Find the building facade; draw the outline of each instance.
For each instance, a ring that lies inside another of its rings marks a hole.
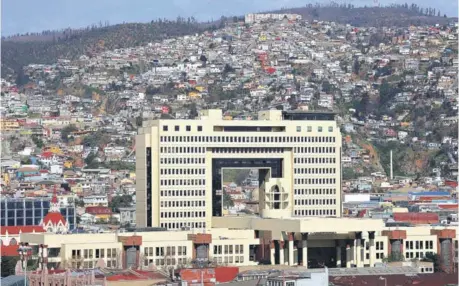
[[[259,112],[258,120],[250,121],[223,120],[222,110],[205,110],[197,120],[158,120],[146,122],[136,139],[137,226],[146,227],[162,227],[173,230],[184,228],[210,229],[212,217],[222,217],[222,170],[226,168],[246,168],[259,169],[259,209],[261,217],[340,217],[342,212],[341,203],[341,169],[340,165],[341,143],[341,134],[331,113],[284,112],[277,110]]]
[[[0,226],[25,226],[40,225],[42,222],[44,217],[49,213],[51,206],[51,198],[36,198],[32,199],[28,198],[7,198],[0,200]],[[76,221],[75,206],[68,204],[70,205],[60,206],[59,208],[62,215],[69,224],[69,229],[74,229]]]

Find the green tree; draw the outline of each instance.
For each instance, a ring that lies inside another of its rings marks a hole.
[[[5,277],[7,276],[14,275],[15,273],[15,269],[17,262],[19,259],[19,257],[14,256],[2,256],[1,259],[1,277]]]
[[[61,138],[64,142],[68,142],[68,136],[69,136],[71,132],[77,131],[79,129],[74,125],[69,125],[65,127],[61,130]]]
[[[113,212],[118,212],[120,207],[128,207],[132,205],[132,196],[128,195],[124,195],[120,196],[114,196],[109,204],[110,209],[111,208]]]
[[[140,116],[136,118],[136,123],[137,127],[142,127],[143,120],[142,116]]]
[[[43,140],[36,135],[32,135],[32,140],[34,143],[38,148],[42,148],[44,145]]]
[[[440,260],[438,254],[436,254],[429,252],[430,253],[426,253],[424,258],[420,261],[431,262],[434,264],[434,270],[435,272],[439,272],[443,270],[441,269],[440,264]]]
[[[229,208],[234,206],[234,202],[229,194],[224,191],[223,194],[223,205],[224,207],[228,207]]]

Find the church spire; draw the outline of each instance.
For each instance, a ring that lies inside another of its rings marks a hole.
[[[49,212],[59,212],[60,214],[59,202],[57,196],[57,189],[55,185],[53,196],[50,202],[50,207]]]

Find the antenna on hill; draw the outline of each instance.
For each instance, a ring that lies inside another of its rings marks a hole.
[[[393,180],[393,152],[394,151],[390,150],[390,179]]]

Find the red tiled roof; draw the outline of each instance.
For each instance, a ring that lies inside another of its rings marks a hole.
[[[111,209],[107,207],[97,206],[93,206],[91,207],[86,207],[85,212],[91,214],[95,215],[100,214],[110,214],[112,213]]]
[[[387,275],[383,276],[387,281],[382,280],[380,275],[350,276],[330,277],[330,281],[335,285],[340,286],[355,286],[384,285],[384,282],[387,282],[387,285],[402,285],[406,286],[410,285],[425,286],[443,286],[449,284],[457,285],[458,281],[458,277],[457,274],[434,273],[432,274],[421,274],[416,276],[396,275]]]
[[[54,212],[50,212],[44,217],[43,222],[46,226],[50,220],[54,226],[55,225],[62,221],[63,224],[66,224],[66,220],[65,219],[60,213]]]
[[[0,229],[0,233],[1,235],[5,235],[7,231],[9,235],[16,235],[20,233],[31,233],[35,231],[36,232],[44,232],[44,230],[42,226],[2,226]]]
[[[47,152],[43,152],[41,155],[42,158],[49,158],[53,156],[53,153],[49,151],[45,151]]]

